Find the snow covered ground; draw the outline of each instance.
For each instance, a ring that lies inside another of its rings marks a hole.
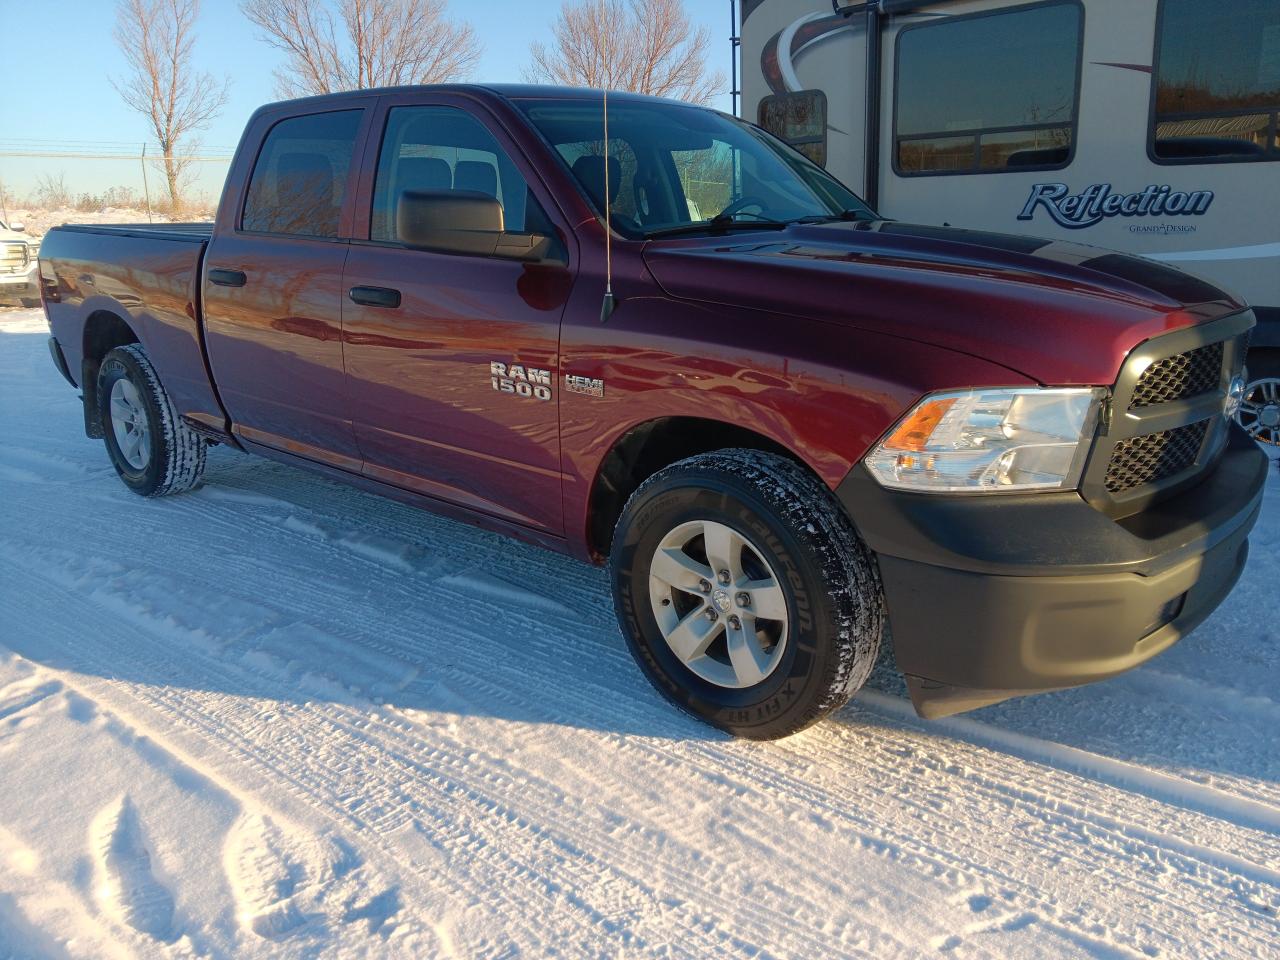
[[[1272,477],[1245,579],[1211,621],[1150,665],[1119,679],[928,724],[914,718],[890,669],[828,723],[780,743],[737,743],[678,714],[646,684],[621,643],[602,572],[294,470],[217,448],[201,491],[159,502],[135,498],[116,480],[100,444],[83,438],[76,396],[51,367],[39,310],[0,312],[0,957],[618,957],[1213,957],[1280,956],[1280,475]]]

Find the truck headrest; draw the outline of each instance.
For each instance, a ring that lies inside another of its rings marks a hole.
[[[456,165],[454,172],[454,189],[475,191],[497,198],[497,180],[496,169],[492,164],[481,161],[459,161]]]
[[[604,206],[605,157],[589,155],[577,158],[572,168],[574,174],[585,187],[588,193],[602,210]],[[621,165],[617,157],[607,157],[608,165],[609,193],[609,204],[615,203],[621,187]]]
[[[453,177],[448,163],[444,159],[429,157],[401,157],[396,164],[396,188],[401,192],[408,190],[421,191],[449,190],[453,188]]]

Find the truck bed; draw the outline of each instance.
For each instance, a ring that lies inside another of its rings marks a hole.
[[[82,370],[85,343],[97,337],[114,337],[104,319],[115,316],[126,322],[158,368],[164,370],[164,383],[180,412],[217,429],[225,422],[205,366],[200,325],[199,290],[204,249],[212,234],[211,223],[160,223],[154,224],[70,224],[52,228],[41,243],[41,272],[47,281],[55,281],[57,296],[46,305],[51,328],[62,347],[70,374],[82,388],[86,379],[96,377],[96,369]]]
[[[183,223],[64,224],[54,228],[61,231],[154,239],[174,240],[192,242],[207,241],[212,237],[213,222],[181,222]]]

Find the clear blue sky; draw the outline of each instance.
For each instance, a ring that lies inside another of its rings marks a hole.
[[[0,0],[0,22],[3,26],[2,50],[12,82],[0,102],[0,150],[11,150],[13,141],[92,141],[94,152],[115,147],[136,155],[143,140],[151,139],[144,118],[126,108],[107,78],[122,75],[125,65],[112,37],[116,4],[110,0]],[[257,38],[254,30],[241,14],[237,0],[203,0],[195,53],[199,69],[231,77],[230,99],[222,115],[199,138],[210,151],[232,151],[248,116],[261,103],[275,99],[273,71],[280,59],[275,51]],[[560,0],[450,0],[451,15],[471,22],[483,45],[483,56],[471,79],[493,82],[520,81],[532,40],[546,40],[560,7]],[[26,195],[42,172],[63,173],[72,190],[97,192],[117,183],[140,189],[139,162],[0,157],[0,181],[8,194]],[[729,78],[729,0],[685,0],[694,21],[711,29],[711,65]],[[208,164],[197,188],[216,195],[226,168],[221,164]],[[729,109],[727,93],[717,105]]]

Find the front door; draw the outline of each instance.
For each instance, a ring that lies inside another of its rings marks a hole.
[[[258,119],[267,129],[236,222],[220,226],[206,256],[203,290],[207,350],[221,397],[238,435],[247,440],[357,472],[361,463],[347,404],[341,342],[342,274],[348,251],[350,208],[345,204],[365,109],[357,108],[290,116],[272,123],[268,117]]]
[[[345,269],[342,319],[350,409],[366,475],[533,528],[560,534],[563,525],[558,413],[558,347],[560,320],[572,277],[561,238],[556,263],[528,263],[498,257],[447,254],[405,247],[396,240],[395,211],[403,191],[468,191],[488,194],[502,203],[506,232],[558,235],[548,215],[549,199],[512,158],[518,155],[476,116],[459,106],[397,98],[385,106],[380,149],[372,142],[366,156],[378,158],[371,194],[368,241],[353,241]]]

